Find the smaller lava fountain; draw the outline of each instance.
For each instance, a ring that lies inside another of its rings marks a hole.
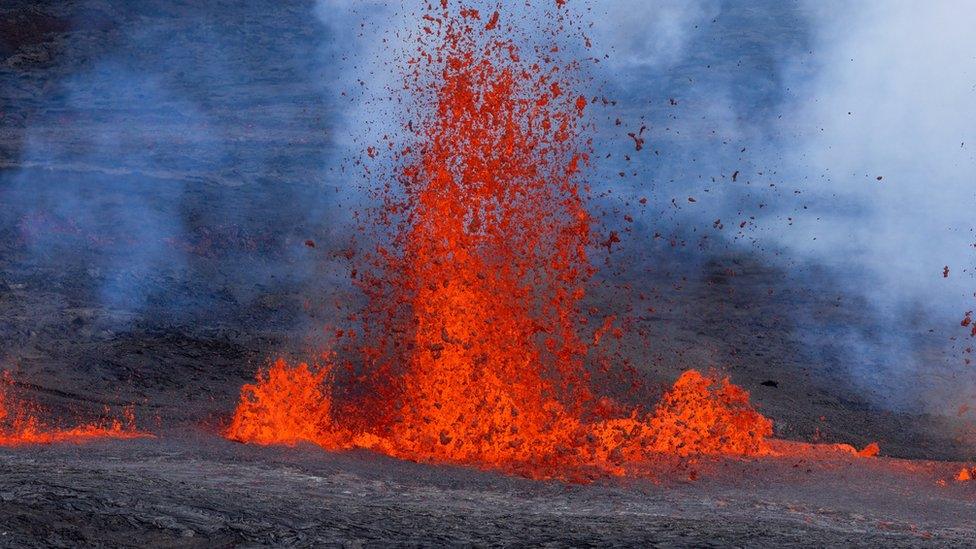
[[[4,371],[0,380],[0,446],[12,446],[30,444],[46,444],[62,442],[79,442],[101,438],[129,439],[153,436],[136,428],[133,409],[129,407],[124,408],[122,419],[103,419],[70,427],[54,426],[42,420],[43,410],[34,403],[17,398],[14,394],[14,383],[9,372]]]

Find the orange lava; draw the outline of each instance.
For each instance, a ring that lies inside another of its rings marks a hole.
[[[283,359],[279,359],[267,372],[259,371],[256,384],[247,384],[242,389],[240,402],[228,431],[228,436],[233,439],[264,444],[280,443],[293,444],[298,441],[311,441],[330,446],[322,437],[333,429],[329,388],[324,382],[329,370],[321,369],[314,373],[305,363],[290,368]]]
[[[963,467],[957,474],[954,479],[959,482],[967,482],[972,480],[974,474],[976,474],[976,467],[971,469],[969,468]]]
[[[476,9],[452,9],[446,0],[427,7],[415,57],[409,60],[404,87],[416,98],[403,131],[412,143],[398,150],[392,142],[369,153],[371,159],[388,150],[399,167],[395,185],[385,186],[378,233],[393,235],[373,256],[373,269],[360,275],[359,283],[371,301],[364,315],[364,367],[350,378],[359,392],[331,383],[332,367],[290,366],[280,360],[245,388],[227,436],[234,440],[267,444],[307,440],[329,449],[370,448],[403,459],[470,465],[541,478],[583,479],[594,475],[618,475],[661,454],[684,456],[699,454],[759,455],[768,453],[772,424],[749,405],[747,392],[724,380],[687,370],[652,412],[622,409],[607,398],[595,398],[586,362],[592,339],[580,334],[587,322],[580,306],[592,269],[588,256],[591,232],[580,176],[589,159],[584,120],[588,99],[572,90],[579,85],[577,63],[560,61],[559,49],[549,44],[525,47],[569,28],[565,7],[553,7],[542,28],[531,33],[509,22],[502,6],[485,19]]]
[[[860,457],[876,457],[880,451],[880,447],[877,442],[872,442],[856,453]]]
[[[40,417],[41,409],[32,403],[16,398],[12,393],[12,379],[9,372],[4,372],[0,381],[0,446],[9,446],[29,444],[46,444],[62,442],[79,442],[100,438],[130,439],[152,436],[147,433],[137,430],[135,426],[134,413],[131,408],[125,408],[122,419],[104,419],[100,421],[86,423],[71,427],[56,427],[44,422]]]

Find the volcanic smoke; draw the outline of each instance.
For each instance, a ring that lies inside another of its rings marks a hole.
[[[577,26],[560,0],[548,8],[543,28],[529,32],[508,21],[501,9],[485,15],[474,9],[451,7],[446,0],[426,6],[414,53],[405,65],[404,89],[413,99],[403,131],[411,143],[369,149],[369,159],[388,153],[397,169],[392,182],[379,191],[383,208],[374,218],[373,232],[393,235],[368,256],[370,265],[357,280],[370,301],[363,315],[362,366],[344,368],[334,356],[318,367],[277,361],[243,389],[227,438],[263,444],[309,441],[331,450],[366,448],[404,459],[490,468],[536,478],[580,479],[624,473],[663,454],[681,456],[704,454],[762,455],[770,453],[771,422],[751,408],[747,392],[729,382],[690,370],[682,374],[653,410],[627,409],[595,394],[585,361],[591,345],[579,332],[588,323],[580,305],[593,270],[588,255],[592,230],[580,174],[590,162],[584,115],[590,101],[578,92],[584,82],[578,62],[561,60],[558,36]],[[345,384],[335,378],[354,371]]]

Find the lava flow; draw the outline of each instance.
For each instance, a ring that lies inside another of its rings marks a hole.
[[[234,440],[266,444],[310,441],[328,449],[370,448],[398,458],[490,468],[537,478],[578,479],[596,475],[620,475],[661,455],[768,454],[772,423],[749,406],[748,393],[727,381],[688,370],[653,410],[627,409],[595,394],[585,361],[591,346],[579,332],[587,322],[580,306],[590,275],[591,222],[580,177],[589,160],[584,118],[589,101],[578,92],[580,67],[575,62],[560,62],[561,50],[553,45],[524,47],[537,39],[495,12],[484,17],[476,9],[451,9],[446,0],[427,7],[416,54],[407,64],[405,87],[416,103],[403,130],[412,142],[403,148],[386,146],[398,167],[396,185],[386,187],[378,225],[392,229],[390,246],[377,246],[372,269],[358,279],[371,302],[363,317],[365,367],[350,377],[359,390],[332,381],[344,368],[276,363],[245,388],[227,435]],[[546,19],[552,39],[568,25],[564,3],[556,1]]]
[[[100,438],[132,439],[152,436],[136,429],[133,408],[125,408],[122,419],[105,419],[69,427],[52,426],[41,419],[42,410],[36,404],[17,398],[13,393],[13,382],[9,372],[3,372],[0,382],[0,446],[11,446],[27,444],[47,444],[61,442],[78,442]]]

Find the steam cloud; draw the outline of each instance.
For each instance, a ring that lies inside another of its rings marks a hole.
[[[790,271],[793,282],[828,291],[841,290],[863,303],[864,324],[845,326],[829,325],[812,310],[797,308],[792,313],[804,330],[795,336],[811,348],[839,349],[854,381],[883,408],[919,408],[944,414],[972,397],[973,381],[963,364],[966,333],[958,326],[964,312],[974,307],[976,257],[973,221],[976,131],[970,122],[976,114],[976,42],[966,24],[966,3],[868,2],[854,6],[830,2],[763,2],[752,10],[735,9],[727,2],[600,3],[596,37],[610,53],[603,76],[618,88],[625,105],[646,116],[652,127],[649,142],[664,154],[642,165],[633,189],[650,182],[657,196],[648,222],[704,234],[716,219],[746,221],[746,230],[723,233],[729,246],[757,252]],[[678,98],[679,104],[668,113],[656,94]],[[698,196],[695,206],[684,204],[684,196]]]
[[[240,315],[263,291],[308,283],[313,276],[323,279],[321,260],[301,244],[313,234],[327,250],[336,233],[327,224],[338,210],[332,190],[339,182],[327,176],[322,157],[330,141],[325,129],[334,115],[327,107],[326,66],[321,54],[325,30],[301,8],[276,9],[273,21],[287,28],[258,46],[243,29],[254,12],[228,12],[219,6],[111,6],[90,1],[63,24],[72,31],[62,44],[49,45],[18,70],[43,74],[36,89],[14,70],[0,75],[14,114],[22,120],[19,142],[0,177],[1,222],[26,249],[25,263],[66,278],[68,287],[86,289],[114,315],[119,329],[147,318],[168,322],[191,322],[197,315]],[[10,57],[6,63],[22,63],[24,55]]]

